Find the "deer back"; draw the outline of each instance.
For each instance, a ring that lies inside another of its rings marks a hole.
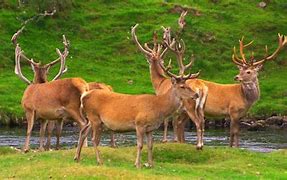
[[[50,82],[38,84],[32,84],[27,87],[24,93],[22,100],[22,105],[25,110],[27,109],[31,110],[40,111],[44,109],[51,110],[57,109],[60,107],[80,107],[80,98],[82,94],[88,90],[88,85],[83,79],[79,78],[69,78],[65,79],[57,80]]]

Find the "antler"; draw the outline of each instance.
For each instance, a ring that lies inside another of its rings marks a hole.
[[[283,46],[287,44],[287,39],[285,36],[278,34],[278,48],[270,55],[268,55],[268,48],[266,44],[265,49],[265,56],[263,59],[256,62],[255,63],[254,52],[251,52],[250,62],[247,62],[244,52],[243,53],[244,48],[252,44],[254,42],[252,41],[247,44],[245,46],[243,42],[244,36],[240,41],[239,39],[240,49],[241,58],[239,58],[236,52],[236,48],[234,45],[232,59],[234,63],[240,66],[256,66],[260,64],[263,64],[266,60],[270,60],[274,58],[283,47]]]
[[[29,85],[30,83],[31,85],[31,81],[28,80],[22,73],[20,63],[21,57],[23,52],[18,44],[17,43],[15,50],[15,74],[26,83]]]
[[[167,52],[167,48],[164,48],[163,50],[163,46],[161,44],[157,43],[157,34],[158,33],[154,32],[153,39],[153,44],[154,42],[153,48],[150,48],[147,43],[143,44],[145,45],[143,46],[140,44],[136,35],[136,29],[138,25],[137,23],[136,25],[132,27],[131,32],[133,41],[135,42],[138,48],[146,57],[150,59],[151,58],[157,58],[162,59],[166,53]]]
[[[63,35],[63,39],[64,49],[64,54],[67,53],[68,53],[69,45],[69,40],[68,42],[65,36],[66,35]],[[61,59],[60,57],[50,63],[46,64],[46,66],[52,66],[59,62]]]
[[[187,16],[187,11],[182,11],[182,12],[178,20],[178,24],[181,29],[183,29],[186,24],[185,19],[186,14]]]
[[[239,58],[236,51],[236,47],[234,46],[233,50],[234,52],[232,56],[232,59],[234,63],[240,66],[242,66],[249,65],[249,64],[246,60],[244,52],[244,48],[252,44],[254,42],[252,41],[251,41],[247,44],[244,45],[243,41],[244,39],[244,35],[241,39],[240,41],[239,39],[240,48],[240,52],[241,58]]]
[[[179,74],[184,74],[185,70],[189,69],[192,65],[194,60],[194,56],[192,55],[190,59],[190,62],[186,65],[183,64],[184,56],[183,58],[185,51],[185,44],[182,38],[180,41],[181,42],[176,42],[176,41],[174,38],[170,43],[166,41],[165,42],[166,46],[174,53],[175,53],[180,70]]]
[[[48,64],[47,65],[47,66],[51,66],[58,62],[60,59],[61,63],[60,68],[58,73],[53,79],[53,81],[59,79],[61,76],[63,74],[67,71],[67,67],[65,65],[66,57],[67,57],[69,53],[68,49],[69,45],[69,43],[66,39],[65,35],[63,35],[63,43],[65,48],[62,54],[58,48],[56,48],[56,51],[59,56],[59,58],[52,62]]]
[[[265,49],[265,57],[261,60],[257,61],[257,62],[251,64],[254,66],[261,64],[262,64],[266,61],[268,60],[272,60],[278,53],[287,43],[287,39],[286,36],[285,36],[278,34],[278,46],[276,50],[270,55],[268,57],[268,48],[266,44]]]
[[[182,74],[176,75],[171,72],[170,73],[171,67],[171,60],[170,60],[167,67],[164,67],[163,63],[160,63],[160,66],[167,75],[172,78],[184,80],[197,78],[200,74],[200,71],[198,71],[198,72],[194,74],[190,73],[188,75],[184,75],[184,71]],[[192,63],[191,61],[190,63]]]

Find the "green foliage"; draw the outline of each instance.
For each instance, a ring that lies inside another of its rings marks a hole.
[[[174,30],[177,26],[177,19],[180,13],[175,13],[174,6],[179,5],[188,8],[194,8],[200,11],[201,16],[196,16],[190,12],[186,18],[187,24],[183,38],[187,46],[187,59],[189,54],[195,54],[196,59],[193,72],[202,69],[201,78],[221,83],[234,83],[233,77],[239,72],[231,61],[232,49],[234,45],[238,46],[238,41],[244,34],[246,41],[254,39],[254,46],[250,49],[256,52],[255,56],[261,58],[264,53],[264,45],[267,43],[271,52],[277,47],[277,33],[287,34],[287,25],[285,21],[287,17],[286,2],[282,0],[271,1],[265,9],[257,8],[258,1],[253,0],[235,1],[228,1],[224,0],[217,3],[213,3],[209,1],[162,1],[158,0],[136,1],[74,1],[70,0],[56,1],[49,1],[31,0],[20,8],[15,1],[5,1],[0,10],[0,73],[0,111],[14,114],[19,117],[23,115],[20,103],[22,94],[26,86],[14,73],[14,48],[10,41],[11,37],[20,26],[22,21],[43,11],[45,7],[52,7],[53,3],[58,2],[60,10],[55,16],[42,18],[28,25],[19,39],[22,48],[27,56],[46,63],[58,57],[55,51],[56,47],[62,48],[61,39],[63,33],[71,41],[70,56],[67,60],[69,70],[63,77],[81,77],[88,81],[99,81],[112,85],[117,92],[137,94],[154,92],[151,86],[148,67],[144,56],[138,51],[130,36],[130,27],[139,22],[138,35],[140,42],[150,42],[154,29],[161,33],[161,26],[171,26]],[[285,79],[287,75],[286,50],[282,52],[275,61],[266,63],[264,70],[260,73],[261,99],[251,108],[250,115],[257,115],[286,114],[287,109],[286,92],[287,83]],[[32,70],[23,62],[24,74],[32,79]],[[50,79],[57,71],[57,67],[51,69]],[[133,84],[128,84],[129,80],[133,80]]]
[[[19,179],[46,179],[51,178],[56,179],[71,178],[84,179],[90,178],[103,179],[287,179],[287,150],[282,150],[271,153],[260,153],[239,149],[219,147],[207,147],[202,151],[195,150],[195,146],[188,144],[166,143],[168,144],[155,144],[154,151],[154,159],[155,167],[150,169],[145,167],[139,170],[133,166],[136,155],[136,147],[122,147],[115,149],[107,147],[100,147],[101,153],[104,163],[102,166],[97,166],[95,155],[93,148],[84,148],[82,152],[82,159],[80,163],[73,162],[73,156],[76,149],[48,152],[23,154],[16,152],[13,154],[6,154],[1,157],[2,148],[0,148],[0,166],[1,170],[0,177],[2,179],[14,178]],[[147,151],[144,146],[142,159],[143,165],[147,160]]]

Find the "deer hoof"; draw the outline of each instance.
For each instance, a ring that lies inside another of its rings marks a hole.
[[[196,149],[199,150],[203,150],[203,146],[197,146]]]
[[[44,147],[40,147],[39,150],[41,152],[45,151],[45,148]]]
[[[29,148],[24,148],[23,151],[24,153],[28,153],[30,151]]]
[[[74,160],[75,162],[79,163],[80,162],[80,158],[76,156],[75,155]]]
[[[164,143],[166,143],[168,141],[165,139],[161,141]]]
[[[153,167],[153,163],[145,163],[144,166],[148,168],[152,168]]]

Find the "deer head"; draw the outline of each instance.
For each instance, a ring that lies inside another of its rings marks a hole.
[[[190,79],[194,79],[198,77],[200,73],[200,72],[194,73],[196,74],[189,73],[186,75],[185,76],[185,71],[190,68],[191,68],[191,64],[193,63],[193,58],[188,65],[183,65],[182,58],[178,58],[180,59],[177,59],[179,66],[179,75],[176,75],[171,72],[171,59],[169,62],[167,67],[165,67],[163,63],[160,63],[160,66],[162,69],[166,74],[168,76],[171,78],[172,85],[175,90],[176,96],[180,97],[180,99],[188,99],[193,98],[191,99],[196,99],[200,96],[198,94],[191,89],[189,85],[186,84],[186,81]],[[176,44],[174,40],[172,44]]]
[[[63,39],[64,49],[63,53],[57,48],[56,47],[56,51],[59,56],[57,59],[47,64],[43,65],[39,62],[39,63],[34,62],[34,60],[26,57],[21,49],[20,45],[17,42],[17,37],[19,34],[19,30],[12,38],[12,42],[16,45],[15,52],[15,74],[26,83],[28,84],[32,84],[32,82],[25,77],[22,73],[20,64],[21,58],[22,58],[28,62],[31,66],[33,70],[34,74],[34,78],[33,83],[43,83],[47,82],[47,75],[49,71],[50,67],[51,67],[59,62],[61,63],[59,72],[58,73],[52,80],[56,80],[60,78],[62,74],[66,72],[67,70],[67,66],[66,68],[65,64],[66,56],[67,58],[69,52],[68,50],[69,44],[64,35],[63,34]]]
[[[158,33],[154,32],[153,39],[153,46],[152,48],[146,43],[145,42],[143,47],[141,44],[140,44],[136,35],[136,29],[138,25],[137,23],[136,25],[132,27],[131,34],[132,34],[132,38],[136,44],[138,48],[145,56],[149,64],[158,63],[156,62],[161,62],[167,51],[167,48],[163,48],[163,47],[161,44],[157,43],[157,34]]]
[[[247,44],[244,44],[243,40],[243,36],[241,40],[239,40],[239,41],[241,58],[239,58],[236,51],[236,47],[235,46],[233,50],[234,52],[232,56],[233,63],[234,63],[238,66],[240,73],[233,78],[237,81],[242,82],[253,82],[257,80],[258,73],[263,66],[264,63],[270,60],[273,60],[281,49],[287,44],[287,39],[285,36],[278,34],[278,46],[276,50],[271,54],[268,53],[268,49],[266,44],[265,49],[265,55],[263,59],[255,61],[254,52],[251,53],[251,56],[249,61],[247,61],[244,52],[244,48],[252,44],[254,42],[252,41]]]

